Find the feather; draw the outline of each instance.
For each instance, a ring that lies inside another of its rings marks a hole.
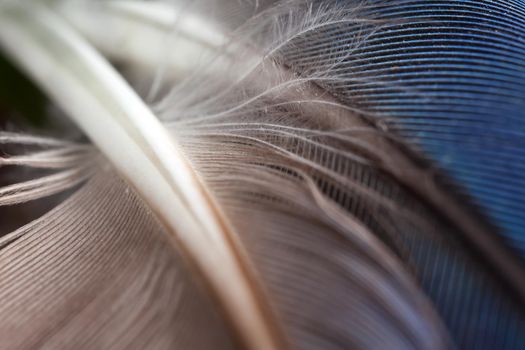
[[[224,304],[239,331],[241,337],[246,337],[245,342],[254,348],[269,349],[278,348],[273,323],[269,321],[257,291],[252,291],[254,283],[246,263],[242,262],[244,253],[237,248],[229,226],[201,186],[197,177],[188,166],[186,160],[148,109],[100,57],[79,39],[56,17],[44,8],[32,3],[27,9],[24,5],[14,5],[4,10],[1,31],[6,47],[55,98],[109,158],[118,169],[145,196],[176,237],[181,250],[188,251],[197,269],[202,271],[207,281]],[[39,57],[39,67],[23,61],[24,57],[35,57]],[[174,220],[173,210],[179,213],[185,219]],[[211,252],[203,251],[202,246],[216,246]],[[54,76],[53,87],[49,86],[48,76]],[[231,286],[220,282],[226,280],[231,281]],[[221,265],[221,270],[214,269],[215,265]],[[40,36],[40,42],[31,40]],[[56,61],[57,55],[63,58]],[[84,84],[79,86],[78,79]]]
[[[137,39],[163,38],[170,30],[156,3],[138,2],[96,3],[0,3],[0,46],[83,131],[94,145],[4,133],[0,137],[4,143],[24,143],[37,149],[3,158],[0,166],[21,166],[52,171],[35,179],[13,184],[0,190],[0,205],[35,200],[67,189],[78,188],[73,195],[44,216],[0,239],[0,292],[4,301],[0,332],[7,348],[110,348],[248,348],[252,349],[421,348],[519,348],[523,343],[525,289],[522,262],[499,239],[498,232],[481,211],[457,196],[458,183],[404,132],[365,104],[355,103],[348,87],[375,84],[375,76],[360,74],[355,58],[393,27],[405,25],[402,19],[388,17],[393,6],[389,1],[321,2],[284,1],[254,12],[239,25],[211,18],[217,26],[202,39],[182,12],[174,45],[187,43],[173,66],[167,63],[161,72],[166,81],[155,83],[150,98],[170,88],[149,107],[95,49],[59,16],[63,16],[110,56],[151,67],[159,54],[143,55],[134,44],[117,51],[112,47],[113,37],[101,35],[97,18],[81,14],[99,10],[107,24],[115,18],[139,29],[163,21],[165,28]],[[496,314],[502,325],[490,325],[486,314]],[[204,61],[190,61],[204,51]],[[408,10],[416,2],[402,1]],[[138,8],[145,10],[145,17],[136,14]]]

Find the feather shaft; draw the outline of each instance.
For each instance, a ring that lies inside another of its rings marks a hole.
[[[202,274],[205,283],[219,302],[241,343],[252,349],[285,349],[283,337],[242,249],[224,217],[178,147],[157,119],[114,69],[63,21],[46,7],[34,2],[5,2],[1,4],[0,19],[0,45],[9,56],[48,93],[57,104],[62,107],[110,160],[117,169],[139,192],[166,226],[178,248],[184,252],[192,264]]]

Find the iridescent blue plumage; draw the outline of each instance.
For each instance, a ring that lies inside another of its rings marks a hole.
[[[347,6],[366,5],[363,15],[368,18],[379,20],[381,24],[336,26],[325,28],[284,54],[288,62],[298,73],[317,69],[334,61],[338,80],[324,85],[342,102],[370,113],[409,143],[415,146],[441,170],[452,182],[450,189],[468,197],[496,228],[505,245],[525,263],[525,1],[433,0],[409,0],[393,1],[375,0],[338,2]],[[416,276],[442,316],[459,348],[472,349],[525,349],[525,319],[522,302],[511,296],[512,292],[499,283],[497,273],[462,241],[461,234],[450,227],[438,227],[429,237],[405,227],[398,229],[405,261],[412,266]],[[357,40],[363,41],[355,48]]]
[[[337,67],[342,78],[353,79],[352,83],[335,85],[335,92],[345,100],[373,112],[422,148],[442,168],[462,185],[482,209],[501,229],[502,237],[525,259],[525,175],[525,20],[525,1],[409,1],[398,1],[372,1],[376,7],[370,11],[369,16],[387,21],[384,26],[368,38]],[[325,40],[331,40],[331,51],[339,48],[342,55],[349,42],[355,41],[354,34],[342,35],[340,31],[326,32]],[[310,59],[319,58],[311,54]]]

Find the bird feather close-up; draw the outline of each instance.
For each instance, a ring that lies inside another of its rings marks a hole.
[[[517,0],[0,0],[0,349],[483,349],[525,349],[525,1]]]

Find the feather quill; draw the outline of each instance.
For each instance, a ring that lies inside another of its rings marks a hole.
[[[121,173],[144,195],[178,241],[181,249],[188,252],[198,269],[202,272],[224,306],[236,327],[242,340],[252,348],[269,349],[283,348],[275,329],[276,322],[269,321],[269,314],[254,287],[254,280],[244,259],[244,254],[237,245],[227,222],[222,216],[179,150],[149,110],[102,58],[81,41],[62,21],[42,6],[33,3],[28,5],[20,4],[7,5],[3,12],[1,31],[4,47],[55,99],[75,120],[108,157]],[[183,219],[174,220],[173,211],[178,212]],[[216,247],[210,252],[201,247]],[[222,266],[218,271],[214,266]]]

